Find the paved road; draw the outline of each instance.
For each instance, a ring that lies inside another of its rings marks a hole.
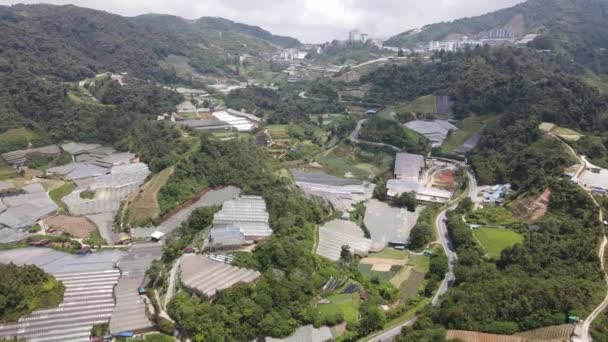
[[[574,334],[571,339],[572,342],[588,342],[592,341],[589,331],[592,323],[608,306],[608,291],[606,296],[602,302],[598,305],[586,319],[580,322],[576,327]],[[563,143],[580,161],[581,165],[572,179],[575,182],[588,194],[596,206],[599,210],[599,221],[603,227],[604,218],[601,206],[593,196],[578,180],[585,169],[590,164],[585,157],[581,156],[567,143],[555,135],[549,133],[549,134]],[[598,252],[598,256],[600,260],[602,270],[604,274],[604,279],[608,287],[608,274],[605,267],[605,250],[608,243],[608,237],[604,234],[600,248]]]
[[[455,278],[454,270],[457,263],[458,259],[455,249],[449,237],[446,223],[445,223],[447,212],[455,207],[462,198],[455,201],[452,205],[442,211],[438,216],[436,220],[436,233],[439,241],[447,255],[448,259],[448,270],[437,292],[430,303],[434,306],[438,305],[440,297],[448,291],[449,287],[453,285]],[[406,326],[411,326],[416,321],[417,317],[410,319],[395,327],[380,333],[363,341],[382,342],[391,341],[400,334],[402,328]],[[477,182],[472,172],[467,169],[467,175],[469,179],[469,189],[468,196],[476,196],[477,192]],[[456,164],[465,166],[462,162],[454,161],[450,161]]]
[[[363,125],[368,119],[363,119],[359,121],[358,121],[357,125],[355,129],[351,134],[350,136],[350,140],[355,143],[362,144],[366,144],[378,146],[384,146],[389,147],[396,151],[397,152],[401,152],[401,149],[395,146],[383,143],[373,142],[360,140],[358,139],[359,133]]]

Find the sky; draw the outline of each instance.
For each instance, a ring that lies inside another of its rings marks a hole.
[[[204,16],[217,16],[247,24],[259,26],[275,34],[292,36],[306,43],[320,43],[337,39],[346,39],[350,30],[356,29],[370,34],[371,38],[386,39],[393,35],[428,24],[483,14],[523,2],[523,0],[70,0],[0,0],[0,4],[7,5],[18,3],[38,3],[65,4],[69,3],[79,6],[102,10],[126,16],[132,16],[148,13],[171,14],[190,19],[194,19]]]

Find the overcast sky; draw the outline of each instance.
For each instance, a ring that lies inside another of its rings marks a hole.
[[[276,34],[293,36],[304,42],[318,43],[336,39],[346,39],[349,30],[356,29],[369,33],[372,38],[387,38],[398,33],[432,23],[483,14],[523,2],[523,0],[70,0],[48,0],[44,1],[26,0],[0,0],[0,4],[7,5],[18,3],[41,3],[64,4],[69,3],[80,6],[103,10],[121,15],[132,16],[147,13],[171,14],[193,19],[203,16],[217,16],[248,24],[260,26]]]

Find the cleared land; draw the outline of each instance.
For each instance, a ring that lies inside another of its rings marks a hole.
[[[147,182],[142,186],[142,190],[141,192],[130,205],[130,213],[129,222],[134,225],[140,224],[148,219],[156,219],[160,214],[160,208],[157,199],[158,192],[166,183],[174,170],[173,165],[163,170],[159,173],[155,175]]]
[[[473,234],[490,257],[495,258],[499,258],[503,250],[516,244],[524,241],[524,237],[518,233],[507,229],[491,228],[481,228],[473,231]]]
[[[7,163],[2,159],[0,159],[0,180],[4,180],[12,178],[18,177],[19,175],[13,167]]]
[[[545,132],[554,134],[560,138],[565,140],[574,142],[579,140],[583,135],[583,134],[568,128],[561,127],[551,123],[544,122],[540,124],[539,129]]]
[[[423,113],[437,113],[436,101],[436,97],[433,95],[422,96],[417,98],[409,103],[404,105],[397,108],[398,110],[406,112]]]
[[[483,119],[477,116],[471,116],[464,119],[459,125],[458,123],[459,130],[453,131],[443,143],[441,147],[442,152],[446,153],[450,153],[455,151],[459,147],[463,145],[467,140],[477,133],[484,123]]]

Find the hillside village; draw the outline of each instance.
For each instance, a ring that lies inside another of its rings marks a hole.
[[[554,34],[543,28],[528,29],[525,16],[513,15],[503,20],[439,37],[432,25],[382,41],[358,30],[326,44],[305,44],[228,20],[221,29],[209,28],[217,17],[183,22],[171,17],[143,16],[124,22],[131,29],[169,22],[182,31],[165,33],[173,54],[155,58],[151,72],[123,62],[73,74],[54,85],[65,107],[51,108],[57,116],[38,125],[36,117],[23,117],[24,124],[0,128],[0,264],[41,269],[47,289],[57,281],[55,306],[36,299],[10,310],[15,319],[0,319],[0,339],[34,341],[413,341],[601,341],[608,320],[604,261],[608,204],[607,80],[599,71],[582,74],[553,47],[545,50],[541,40]],[[42,293],[33,290],[19,298]],[[42,16],[34,6],[31,15]]]

